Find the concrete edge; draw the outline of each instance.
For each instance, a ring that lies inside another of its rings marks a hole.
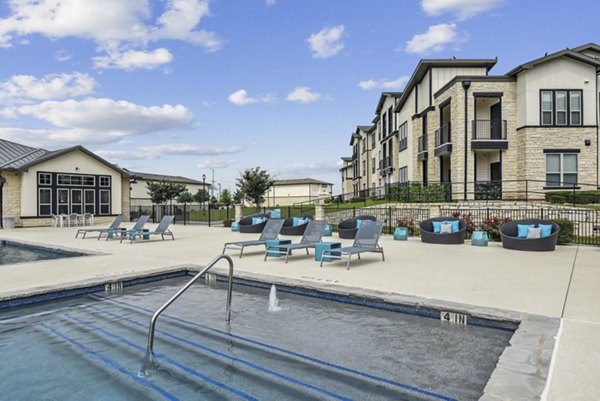
[[[101,256],[110,255],[110,253],[96,251],[84,249],[51,244],[45,243],[41,243],[27,240],[3,237],[0,237],[0,241],[4,241],[23,244],[26,245],[38,247],[50,250],[64,251],[82,254],[84,256]],[[47,260],[42,260],[38,262],[47,262]],[[29,262],[27,263],[35,263],[39,261]]]

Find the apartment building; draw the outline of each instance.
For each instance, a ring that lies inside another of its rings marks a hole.
[[[371,151],[377,167],[377,188],[409,181],[425,185],[445,184],[453,200],[487,197],[492,193],[498,198],[520,198],[526,193],[541,196],[548,190],[571,188],[597,189],[599,176],[598,123],[600,111],[600,45],[588,44],[572,49],[566,49],[519,65],[503,75],[491,75],[490,70],[496,65],[497,59],[437,59],[421,60],[401,93],[381,94],[374,121],[377,139]],[[393,104],[393,113],[388,111]]]

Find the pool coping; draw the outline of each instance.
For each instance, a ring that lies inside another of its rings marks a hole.
[[[329,282],[319,282],[246,272],[236,272],[233,278],[240,282],[247,281],[291,287],[344,297],[356,297],[386,304],[396,305],[406,308],[464,313],[472,317],[508,323],[517,326],[512,337],[500,357],[479,401],[539,400],[546,386],[550,367],[560,323],[560,319],[514,311],[472,305],[402,294],[345,286]],[[72,297],[105,290],[107,284],[120,283],[124,287],[193,274],[201,270],[204,266],[193,264],[183,264],[140,272],[127,272],[96,277],[81,281],[66,284],[32,288],[28,291],[3,292],[0,296],[0,311],[27,305]],[[222,279],[227,277],[228,269],[215,267],[210,271]],[[103,253],[94,253],[98,255],[106,255]]]

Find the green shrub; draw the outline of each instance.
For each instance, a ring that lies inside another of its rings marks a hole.
[[[565,219],[553,219],[552,222],[556,223],[559,227],[559,233],[557,241],[557,244],[560,245],[568,244],[574,242],[574,227],[573,222]]]
[[[224,219],[223,222],[224,227],[231,227],[232,224],[234,220],[232,219]]]
[[[413,183],[408,185],[392,186],[386,188],[386,197],[391,200],[408,203],[439,203],[448,200],[447,191],[448,187],[446,185],[434,184],[423,186],[417,183]]]
[[[587,191],[557,191],[547,192],[545,195],[545,200],[551,203],[562,203],[585,204],[596,204],[600,203],[600,190],[589,190]],[[559,198],[557,197],[562,197],[562,202],[558,202]],[[556,202],[552,201],[555,200]]]

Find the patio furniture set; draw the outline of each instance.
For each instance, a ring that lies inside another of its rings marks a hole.
[[[120,227],[124,220],[123,216],[119,215],[115,219],[107,228],[96,228],[78,229],[74,238],[78,238],[81,233],[83,239],[85,239],[87,234],[97,234],[97,239],[105,238],[107,241],[117,239],[122,243],[124,239],[129,240],[130,244],[134,243],[137,239],[148,240],[153,236],[160,236],[163,241],[167,236],[175,240],[173,233],[169,228],[174,219],[174,216],[164,216],[154,230],[144,228],[150,216],[146,215],[142,215],[132,228]]]

